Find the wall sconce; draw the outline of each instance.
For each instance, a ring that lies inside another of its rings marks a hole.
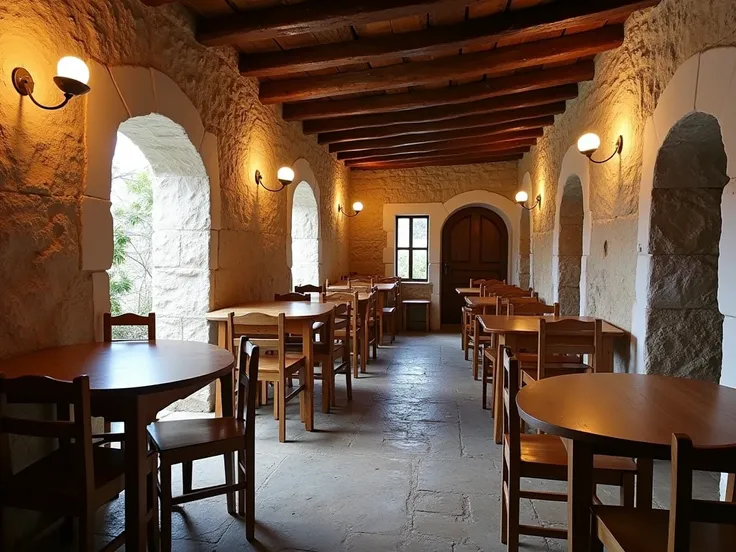
[[[527,207],[526,204],[529,198],[527,192],[522,190],[518,192],[515,196],[515,200],[517,204],[526,209],[530,211],[534,209],[538,206],[541,206],[542,198],[540,194],[536,198],[536,203],[531,207]]]
[[[600,146],[600,139],[595,133],[587,133],[580,137],[577,144],[578,150],[592,162],[598,164],[603,164],[611,160],[617,154],[621,154],[624,145],[623,136],[619,136],[616,143],[616,149],[607,159],[599,161],[592,159],[592,155],[597,151]]]
[[[338,212],[342,213],[344,216],[349,217],[351,218],[356,216],[362,211],[364,206],[361,202],[355,202],[352,207],[354,212],[352,215],[347,213],[342,207],[341,205],[338,205]]]
[[[86,94],[91,90],[88,85],[90,74],[87,65],[79,58],[68,56],[60,59],[57,65],[57,75],[53,79],[54,83],[64,94],[64,100],[56,106],[45,106],[39,103],[33,96],[35,84],[31,75],[25,68],[19,67],[15,68],[12,73],[12,81],[17,92],[22,96],[28,96],[35,105],[46,110],[57,110],[65,106],[72,97]]]
[[[277,180],[281,183],[281,187],[277,189],[268,188],[263,183],[263,178],[259,170],[256,170],[255,175],[255,180],[256,184],[262,186],[266,190],[272,192],[278,192],[282,190],[287,186],[293,182],[295,175],[293,170],[289,167],[281,167],[277,173]]]

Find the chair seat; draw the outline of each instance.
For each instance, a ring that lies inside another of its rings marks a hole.
[[[646,510],[608,506],[595,506],[594,511],[598,518],[599,534],[605,534],[618,544],[618,549],[628,552],[666,552],[668,546],[669,514],[668,510]],[[736,524],[692,523],[691,529],[690,552],[723,552],[736,550]]]
[[[159,453],[190,447],[202,446],[221,441],[225,441],[237,438],[244,438],[245,432],[245,422],[231,417],[194,419],[156,422],[151,424],[148,428],[152,443]]]
[[[536,464],[542,464],[551,466],[566,467],[568,463],[568,457],[567,450],[562,440],[558,436],[542,434],[521,434],[521,463]],[[637,467],[635,462],[628,458],[604,456],[594,456],[594,469],[599,470],[606,470],[636,472]],[[508,451],[508,442],[504,448]],[[508,441],[509,435],[504,437]]]
[[[270,372],[274,372],[278,373],[279,369],[279,355],[274,355],[264,354],[260,356],[259,363],[259,373]],[[287,351],[285,358],[285,366],[287,370],[302,365],[306,362],[306,357],[300,353]]]

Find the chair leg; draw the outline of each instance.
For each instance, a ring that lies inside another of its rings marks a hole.
[[[246,481],[245,476],[245,468],[244,468],[246,459],[244,450],[237,450],[237,460],[236,467],[237,481],[238,485],[242,485]],[[237,493],[237,509],[238,515],[243,516],[245,513],[245,489],[240,489]]]
[[[78,548],[79,552],[94,552],[94,512],[88,511],[79,516],[78,527]]]
[[[234,453],[230,452],[223,455],[226,485],[231,486],[234,484]],[[227,510],[230,515],[235,515],[235,493],[231,491],[226,494]]]
[[[482,356],[481,368],[482,372],[481,380],[482,378],[482,408],[487,410],[488,406],[487,403],[488,371],[488,359],[484,353]]]
[[[635,504],[634,496],[635,494],[635,477],[633,473],[631,474],[626,474],[623,476],[620,491],[620,501],[622,506],[633,508]]]
[[[160,483],[161,527],[161,548],[162,552],[171,552],[172,548],[172,529],[171,525],[172,517],[172,496],[171,473],[171,465],[162,459],[160,467]]]
[[[331,393],[331,388],[333,380],[333,367],[329,366],[330,362],[324,360],[321,362],[322,378],[322,413],[329,413],[330,409]]]
[[[283,443],[286,441],[286,387],[282,381],[274,385],[278,387],[278,391],[274,393],[274,397],[278,396],[278,410],[279,432],[279,441]]]
[[[149,551],[154,552],[158,551],[160,547],[159,512],[158,493],[157,457],[157,456],[151,459],[152,464],[150,473],[148,475],[149,509],[151,513],[151,518],[148,525],[148,545]]]
[[[261,382],[261,403],[260,401],[261,406],[264,406],[268,404],[268,382],[264,380],[264,381]]]
[[[482,357],[483,353],[483,349],[478,342],[477,347],[473,347],[472,370],[473,378],[476,382],[479,378],[479,362],[478,364],[479,352]]]
[[[507,468],[508,472],[508,512],[507,510],[508,519],[507,550],[510,552],[518,552],[519,548],[520,510],[520,475],[510,464]]]
[[[193,484],[193,462],[182,462],[182,472],[183,494],[187,494],[192,492]]]
[[[502,461],[502,482],[501,489],[502,493],[501,500],[501,515],[500,538],[502,544],[507,544],[508,540],[508,495],[506,490],[508,487],[508,469],[505,458],[505,452]]]
[[[273,411],[274,419],[279,420],[279,414],[280,392],[280,386],[278,382],[273,382],[274,389],[273,396]]]
[[[346,385],[346,389],[348,403],[352,401],[352,376],[349,364],[345,367]],[[348,352],[343,362],[348,362],[350,358],[349,352]],[[345,345],[347,348],[347,343]]]
[[[244,466],[246,483],[247,486],[245,491],[246,501],[245,524],[246,522],[246,539],[252,542],[255,538],[255,506],[256,502],[255,493],[255,457],[252,442],[248,444],[249,448],[245,452]]]

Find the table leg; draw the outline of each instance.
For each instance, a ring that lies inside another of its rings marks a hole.
[[[600,361],[596,361],[596,371],[600,373],[612,373],[614,370],[614,336],[610,335],[604,335],[602,339],[603,351],[600,357]]]
[[[335,340],[334,329],[334,312],[332,312],[325,323],[326,325],[322,334],[323,338],[326,342],[328,352],[327,356],[328,360],[322,365],[322,413],[330,413],[330,407],[334,393],[333,385],[334,381],[334,344]]]
[[[232,369],[227,375],[223,376],[217,380],[219,382],[221,391],[222,417],[234,417],[234,384],[233,380],[234,376]],[[229,453],[224,456],[224,463],[226,475],[226,482],[232,485],[234,471],[233,454]],[[227,509],[230,514],[234,514],[235,510],[235,493],[231,492],[226,494]]]
[[[363,333],[361,357],[361,372],[364,373],[367,371],[367,363],[369,352],[370,328],[369,329],[370,307],[368,303],[363,313],[363,319],[362,323]]]
[[[146,420],[141,397],[135,397],[125,420],[125,516],[126,550],[136,552],[146,550],[147,534],[147,525],[145,519],[147,512],[147,500],[146,479],[148,470]]]
[[[592,499],[595,488],[593,481],[593,449],[589,444],[578,441],[566,441],[568,456],[568,552],[589,552],[591,543],[591,511]]]
[[[503,436],[503,369],[502,365],[504,357],[503,354],[504,347],[508,346],[514,349],[513,339],[510,335],[498,334],[498,344],[496,358],[496,363],[494,367],[494,376],[492,384],[494,386],[492,411],[494,419],[493,420],[494,442],[501,445]]]
[[[727,483],[726,494],[725,498],[726,502],[732,502],[730,503],[736,502],[736,474],[729,474],[728,476]]]
[[[314,364],[313,349],[312,328],[313,320],[309,319],[304,322],[302,331],[303,341],[303,350],[306,357],[306,366],[307,372],[305,386],[306,384],[305,397],[306,412],[305,429],[308,431],[314,431]]]
[[[227,343],[227,326],[226,322],[217,322],[218,340],[218,346],[229,350]],[[222,410],[220,382],[219,380],[215,382],[215,417],[222,417]]]
[[[644,509],[652,509],[653,493],[653,460],[648,458],[638,458],[637,463],[636,494],[636,507]]]

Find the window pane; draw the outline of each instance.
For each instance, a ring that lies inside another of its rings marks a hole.
[[[397,253],[397,267],[396,276],[403,278],[409,278],[409,250],[399,250]]]
[[[398,218],[397,233],[397,247],[409,247],[410,245],[409,240],[410,242],[410,219],[403,217]]]
[[[413,242],[412,246],[420,248],[428,248],[428,219],[424,218],[418,218],[413,220]]]
[[[428,270],[427,261],[427,250],[413,250],[413,257],[412,278],[416,280],[427,280],[427,274]]]

